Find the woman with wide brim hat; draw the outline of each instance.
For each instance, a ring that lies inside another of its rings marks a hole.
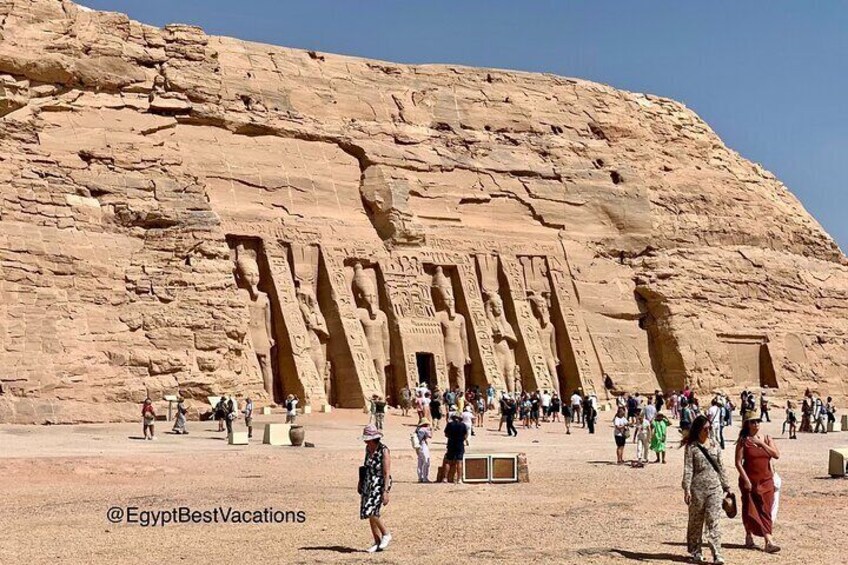
[[[415,431],[418,441],[418,447],[417,451],[418,457],[417,467],[418,483],[429,483],[429,472],[431,457],[430,455],[429,442],[432,437],[432,432],[429,421],[425,418],[421,418],[418,423]]]
[[[375,544],[366,550],[370,553],[385,550],[392,538],[380,516],[381,508],[389,503],[389,492],[392,486],[391,471],[391,461],[389,448],[382,443],[383,432],[370,423],[364,429],[360,439],[365,442],[366,447],[364,464],[360,467],[360,480],[358,490],[361,496],[360,519],[368,519]]]
[[[761,420],[752,410],[745,414],[736,447],[735,461],[739,476],[742,504],[742,519],[746,534],[745,548],[755,549],[754,536],[763,537],[765,541],[764,552],[775,553],[781,550],[774,542],[772,534],[773,526],[772,515],[775,493],[774,476],[770,460],[780,458],[779,449],[771,437],[761,433]]]

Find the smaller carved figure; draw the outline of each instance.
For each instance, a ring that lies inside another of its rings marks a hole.
[[[379,387],[382,396],[386,394],[386,369],[390,364],[390,337],[386,314],[379,307],[379,299],[375,286],[364,270],[361,264],[355,263],[354,268],[353,287],[355,300],[358,306],[357,315],[362,325],[372,358],[375,370],[379,380]]]
[[[516,391],[514,379],[516,367],[514,350],[517,340],[515,333],[505,316],[501,299],[495,291],[484,290],[485,306],[494,344],[495,354],[499,372],[508,392],[512,393]]]
[[[550,312],[547,298],[545,295],[530,291],[529,300],[535,317],[538,323],[537,331],[545,360],[554,390],[559,394],[559,385],[557,368],[560,362],[557,352],[556,333],[555,328],[550,319]]]
[[[436,318],[439,321],[444,339],[444,344],[450,387],[464,391],[466,387],[465,378],[465,366],[470,364],[468,338],[465,318],[455,310],[455,302],[451,282],[444,273],[442,267],[438,266],[432,281],[432,287],[437,309]]]
[[[326,383],[327,376],[327,363],[326,344],[329,338],[329,333],[325,319],[321,312],[314,292],[309,284],[299,283],[297,290],[297,296],[301,313],[306,326],[310,341],[309,350],[311,358],[322,383]]]

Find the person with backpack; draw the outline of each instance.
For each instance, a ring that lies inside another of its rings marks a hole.
[[[152,404],[152,401],[149,397],[144,400],[142,410],[144,440],[155,440],[154,431],[154,427],[156,416],[154,408]]]
[[[225,403],[225,417],[226,429],[228,436],[232,434],[233,430],[233,422],[237,416],[234,400],[230,396]]]
[[[294,425],[296,420],[297,412],[298,399],[296,395],[289,394],[287,398],[285,403],[286,411],[286,423]]]
[[[215,406],[214,413],[215,420],[218,422],[218,432],[224,431],[224,421],[226,414],[225,404],[226,402],[226,396],[221,396]]]
[[[416,452],[418,458],[417,467],[418,483],[429,483],[429,470],[431,458],[429,446],[429,442],[432,437],[429,421],[425,418],[420,419],[416,428],[411,437],[412,445]]]
[[[687,549],[694,563],[703,563],[702,548],[704,537],[708,546],[712,552],[715,564],[724,564],[725,561],[721,554],[721,540],[720,519],[722,511],[722,503],[726,494],[730,492],[730,487],[722,461],[720,448],[710,437],[710,421],[705,415],[699,415],[692,421],[689,433],[684,435],[680,444],[684,449],[684,474],[682,484],[684,495],[684,501],[688,507]]]

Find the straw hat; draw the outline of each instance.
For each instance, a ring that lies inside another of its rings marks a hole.
[[[364,428],[362,436],[359,437],[363,441],[371,441],[376,439],[380,439],[383,435],[381,431],[377,429],[374,425],[368,425]]]
[[[754,421],[761,422],[761,418],[757,415],[755,411],[748,411],[744,413],[743,422]]]
[[[431,424],[430,423],[426,418],[422,417],[419,421],[417,425],[419,427],[424,426],[428,426]]]

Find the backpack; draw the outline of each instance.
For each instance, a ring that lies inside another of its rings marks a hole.
[[[412,432],[410,436],[411,446],[412,444],[413,449],[418,450],[421,446],[421,442],[416,429],[416,431]]]

